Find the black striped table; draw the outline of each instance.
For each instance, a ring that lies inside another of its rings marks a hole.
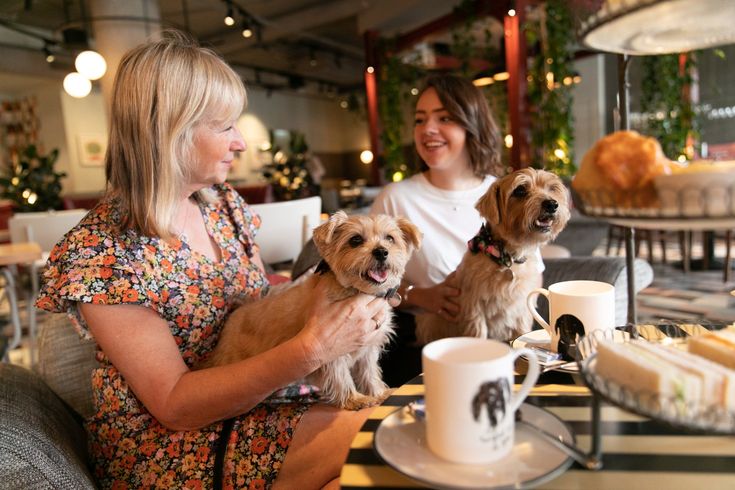
[[[644,489],[668,490],[719,489],[735,490],[735,437],[693,434],[675,430],[604,403],[601,410],[602,421],[601,430],[604,468],[596,472],[589,471],[576,464],[559,477],[539,487],[547,489],[623,490]],[[354,439],[346,462],[341,473],[341,485],[343,489],[381,488],[386,489],[415,488],[424,486],[404,476],[382,462],[373,449],[373,435],[382,419],[401,407],[423,395],[423,380],[419,377],[395,391],[381,406],[377,407]],[[577,443],[585,450],[591,445],[590,403],[592,398],[587,388],[573,384],[553,384],[571,377],[567,375],[551,377],[544,375],[526,401],[551,411],[569,424],[577,436]]]

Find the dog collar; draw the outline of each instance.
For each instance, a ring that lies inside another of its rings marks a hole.
[[[316,267],[314,271],[315,275],[316,274],[322,275],[331,271],[331,268],[327,262],[322,258]],[[380,297],[385,299],[389,299],[394,296],[397,292],[399,286],[397,286],[388,290],[384,295],[375,297]],[[356,288],[355,291],[360,292]]]
[[[483,224],[478,232],[472,239],[468,241],[468,250],[474,254],[482,253],[487,256],[499,265],[509,268],[515,263],[521,264],[527,261],[526,257],[513,257],[505,248],[505,242],[494,238],[489,227]]]

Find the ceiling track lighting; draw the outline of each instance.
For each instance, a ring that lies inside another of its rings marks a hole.
[[[52,63],[55,61],[55,57],[53,53],[51,51],[47,42],[44,42],[44,45],[42,49],[47,63]]]

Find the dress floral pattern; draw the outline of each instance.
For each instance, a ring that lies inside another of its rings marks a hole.
[[[103,200],[52,251],[37,306],[50,311],[69,313],[80,335],[91,338],[89,330],[77,307],[79,303],[114,304],[135,304],[151,308],[167,321],[184,360],[191,368],[212,350],[227,314],[240,297],[261,295],[267,290],[268,280],[251,260],[257,246],[252,240],[261,223],[234,190],[226,184],[212,188],[219,197],[212,202],[198,201],[210,235],[221,248],[221,261],[215,262],[191,249],[180,239],[166,241],[139,235],[132,231],[117,232],[121,217],[114,198]],[[196,431],[172,431],[161,425],[132,393],[123,377],[98,347],[96,356],[100,366],[91,375],[97,413],[86,421],[96,477],[103,488],[212,488],[215,451],[222,426],[221,422]],[[225,488],[266,488],[272,484],[281,465],[296,425],[314,398],[314,392],[305,385],[280,392],[236,419],[228,442],[223,475]]]

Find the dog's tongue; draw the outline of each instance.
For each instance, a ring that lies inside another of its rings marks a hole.
[[[384,282],[387,278],[388,274],[388,270],[377,271],[379,270],[369,270],[368,273],[369,277],[375,281],[379,283],[380,283]]]

